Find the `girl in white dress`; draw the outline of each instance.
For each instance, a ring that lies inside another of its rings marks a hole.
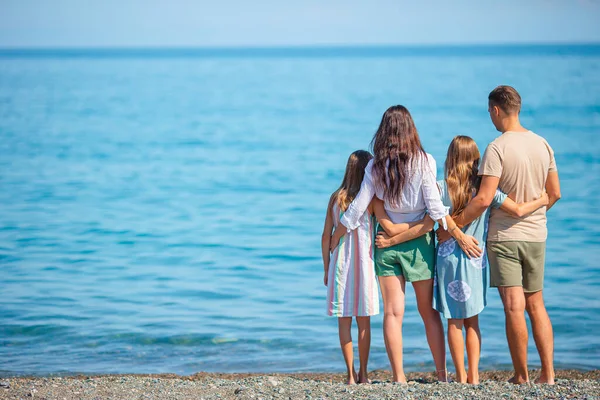
[[[358,150],[350,155],[342,184],[332,195],[329,202],[322,239],[322,252],[324,264],[324,282],[327,287],[327,314],[338,318],[340,344],[346,364],[348,376],[347,383],[368,383],[367,365],[370,347],[370,316],[379,314],[379,304],[378,289],[373,260],[374,242],[374,229],[373,210],[370,206],[359,218],[360,226],[337,243],[334,252],[330,255],[332,230],[340,225],[340,217],[359,191],[364,175],[366,166],[372,157],[367,151]],[[353,360],[353,347],[351,333],[352,317],[357,317],[360,364],[359,374],[355,372]]]

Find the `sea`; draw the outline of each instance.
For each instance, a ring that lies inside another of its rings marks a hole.
[[[544,296],[554,329],[556,368],[600,369],[600,44],[552,45],[181,49],[0,49],[0,376],[133,373],[264,372],[344,371],[335,318],[326,316],[320,241],[329,196],[341,182],[348,154],[358,149],[367,149],[384,111],[391,105],[403,104],[411,111],[426,151],[436,157],[440,179],[449,141],[457,134],[473,136],[482,151],[497,135],[487,112],[487,94],[498,84],[512,85],[523,95],[522,125],[545,137],[555,150],[563,198],[550,212]],[[501,302],[494,289],[480,318],[482,333],[481,369],[511,369]],[[404,327],[404,356],[407,371],[435,370],[413,292],[409,284]],[[382,314],[372,318],[371,369],[389,368],[382,335]],[[529,363],[532,368],[541,365],[530,334]]]

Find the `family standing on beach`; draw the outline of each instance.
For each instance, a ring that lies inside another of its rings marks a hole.
[[[322,240],[328,315],[338,317],[340,342],[348,373],[348,383],[369,383],[367,367],[371,340],[370,317],[379,313],[378,281],[383,301],[383,335],[395,382],[406,382],[403,366],[402,327],[405,305],[405,283],[412,283],[439,381],[447,381],[444,330],[440,314],[448,320],[447,338],[458,382],[479,384],[478,368],[481,344],[478,316],[485,307],[488,286],[497,287],[504,306],[507,339],[515,373],[510,381],[517,384],[528,382],[527,355],[528,332],[525,317],[526,310],[531,321],[535,343],[541,359],[540,383],[554,384],[552,327],[542,296],[547,229],[546,213],[560,197],[560,185],[553,151],[546,140],[522,126],[519,120],[521,97],[511,86],[499,86],[488,95],[488,109],[492,122],[501,135],[488,145],[480,164],[480,153],[474,140],[467,136],[456,136],[450,144],[444,166],[444,179],[436,182],[436,161],[423,148],[411,115],[404,106],[391,106],[384,114],[371,143],[373,154],[360,150],[350,154],[341,187],[330,196]],[[357,320],[360,367],[357,375],[354,367],[351,328],[353,316]],[[467,369],[464,362],[465,344],[463,329],[466,337]],[[433,230],[436,222],[437,226],[437,245]]]

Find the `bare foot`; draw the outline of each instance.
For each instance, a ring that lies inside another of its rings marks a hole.
[[[508,383],[511,383],[517,385],[529,383],[528,379],[518,376],[514,375],[516,376],[514,376],[508,380]]]
[[[358,376],[358,381],[356,381],[360,384],[371,384],[371,382],[368,378],[368,372],[364,372],[361,370],[360,369]]]
[[[358,376],[354,370],[351,375],[348,376],[346,383],[348,385],[352,385],[356,384],[358,380]]]
[[[444,370],[438,370],[436,371],[438,380],[440,382],[449,382],[447,372],[444,368]],[[458,373],[457,375],[457,380],[458,378]],[[465,376],[465,380],[466,382],[466,378]]]
[[[479,376],[478,372],[471,373],[469,370],[467,378],[467,382],[468,384],[477,385],[480,383],[479,380]]]
[[[404,385],[407,384],[407,380],[405,374],[403,373],[399,375],[398,376],[398,377],[393,378],[392,383],[395,384],[400,384]]]
[[[538,377],[535,381],[536,384],[544,384],[553,385],[555,384],[554,375],[553,373],[551,376],[552,377],[548,377],[543,371],[539,378]]]

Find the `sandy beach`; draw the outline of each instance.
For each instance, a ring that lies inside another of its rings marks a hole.
[[[343,384],[344,375],[340,374],[321,373],[271,374],[234,374],[200,373],[190,376],[166,375],[128,375],[49,377],[25,377],[5,378],[0,380],[0,399],[94,399],[266,399],[392,399],[400,398],[413,399],[431,398],[438,399],[594,399],[600,398],[600,370],[584,372],[569,370],[557,371],[557,384],[553,386],[543,385],[512,385],[505,382],[509,377],[509,371],[490,371],[481,373],[481,384],[473,386],[454,383],[436,383],[431,373],[408,373],[409,385],[396,385],[389,382],[391,375],[389,371],[374,371],[371,376],[373,384],[348,386]],[[540,371],[533,370],[530,375],[535,378]]]

